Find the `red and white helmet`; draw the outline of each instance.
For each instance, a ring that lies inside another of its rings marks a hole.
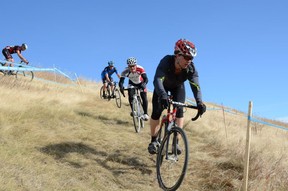
[[[195,57],[197,54],[197,50],[194,44],[191,42],[185,39],[181,39],[179,40],[175,43],[175,47],[174,52],[176,54],[183,54],[183,55]]]

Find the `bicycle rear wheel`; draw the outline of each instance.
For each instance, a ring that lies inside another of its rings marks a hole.
[[[118,108],[121,108],[121,98],[120,91],[116,88],[114,91],[115,98],[116,104]]]
[[[134,98],[132,104],[132,108],[133,122],[136,133],[139,133],[140,132],[141,124],[140,119],[141,121],[138,111],[139,104],[138,100]]]
[[[32,81],[34,78],[34,73],[31,71],[17,71],[16,74],[16,78],[19,79],[27,80]]]
[[[158,182],[160,187],[164,190],[168,191],[177,190],[181,184],[185,176],[187,169],[188,164],[189,152],[188,141],[184,131],[178,127],[173,127],[164,137],[157,154],[156,164],[157,176]],[[181,146],[181,153],[177,152],[177,141],[180,148]]]

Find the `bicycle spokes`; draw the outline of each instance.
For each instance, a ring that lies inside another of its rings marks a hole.
[[[176,190],[181,184],[184,178],[187,169],[188,161],[188,155],[189,153],[188,148],[188,144],[186,136],[182,129],[178,127],[173,127],[164,138],[158,152],[156,164],[157,164],[157,176],[158,182],[161,188],[165,190]],[[181,152],[180,154],[176,151],[181,148]]]

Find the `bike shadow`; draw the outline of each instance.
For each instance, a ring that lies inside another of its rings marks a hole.
[[[61,143],[55,144],[50,144],[44,147],[37,149],[41,152],[52,157],[57,161],[64,163],[68,163],[70,165],[75,168],[83,168],[88,165],[91,165],[91,163],[95,162],[115,175],[126,173],[132,173],[128,170],[136,170],[141,172],[141,174],[148,174],[148,175],[152,174],[152,171],[148,165],[141,162],[141,158],[134,156],[129,156],[124,154],[124,151],[117,150],[113,152],[109,151],[109,155],[106,151],[100,151],[83,143],[71,142],[65,142]],[[72,158],[68,156],[72,154],[77,154],[78,156],[77,160]],[[109,165],[111,162],[119,164],[114,166]],[[85,162],[86,163],[79,161],[79,155]],[[119,167],[113,167],[117,165]]]

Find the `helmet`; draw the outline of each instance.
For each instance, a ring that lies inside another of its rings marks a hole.
[[[114,62],[113,61],[109,61],[108,64],[108,66],[114,66]]]
[[[137,65],[137,62],[136,58],[132,57],[131,57],[127,59],[127,64],[128,66],[132,66]]]
[[[194,44],[191,42],[185,39],[181,39],[177,41],[175,45],[174,54],[181,54],[194,57],[197,55],[197,50]]]
[[[29,48],[28,47],[26,43],[23,43],[21,47],[25,50]]]

